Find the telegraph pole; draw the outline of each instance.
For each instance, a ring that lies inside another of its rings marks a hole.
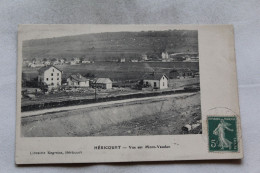
[[[95,101],[97,101],[97,94],[96,90],[97,86],[96,88],[96,82],[98,81],[95,81]]]

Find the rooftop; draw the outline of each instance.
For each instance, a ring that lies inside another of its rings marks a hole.
[[[71,78],[76,81],[81,82],[85,82],[90,80],[86,78],[79,74],[74,74],[69,77],[70,78]]]
[[[151,73],[149,74],[145,74],[143,77],[143,79],[148,80],[160,80],[164,75],[168,80],[168,77],[163,73]]]
[[[190,72],[192,71],[188,68],[174,68],[174,69],[169,72]]]
[[[97,78],[95,81],[95,83],[101,83],[108,84],[113,82],[108,78]]]
[[[61,72],[63,71],[61,70],[55,66],[53,65],[49,65],[44,67],[43,67],[38,70],[40,72],[38,73],[43,73],[44,72],[50,68],[53,67],[60,71]]]

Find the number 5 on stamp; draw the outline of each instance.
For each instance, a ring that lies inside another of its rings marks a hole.
[[[232,116],[233,117],[230,117],[210,116],[209,118],[208,116],[208,129],[209,147],[209,151],[212,152],[222,151],[229,152],[237,152],[238,150],[237,133],[236,122],[236,117]]]

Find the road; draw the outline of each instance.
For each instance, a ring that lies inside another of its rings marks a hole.
[[[119,103],[123,103],[135,101],[148,100],[153,99],[157,99],[170,97],[174,97],[187,96],[196,94],[194,93],[181,93],[179,94],[173,94],[169,95],[157,96],[141,98],[128,99],[115,101],[106,102],[83,105],[70,106],[62,107],[47,109],[39,110],[35,111],[31,111],[23,112],[21,113],[21,117],[26,117],[39,115],[47,113],[63,111],[65,111],[79,109],[90,107],[106,105]]]

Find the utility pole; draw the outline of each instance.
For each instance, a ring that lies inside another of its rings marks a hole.
[[[97,86],[96,88],[96,82],[98,81],[95,81],[95,101],[97,101],[97,94],[96,90]]]

